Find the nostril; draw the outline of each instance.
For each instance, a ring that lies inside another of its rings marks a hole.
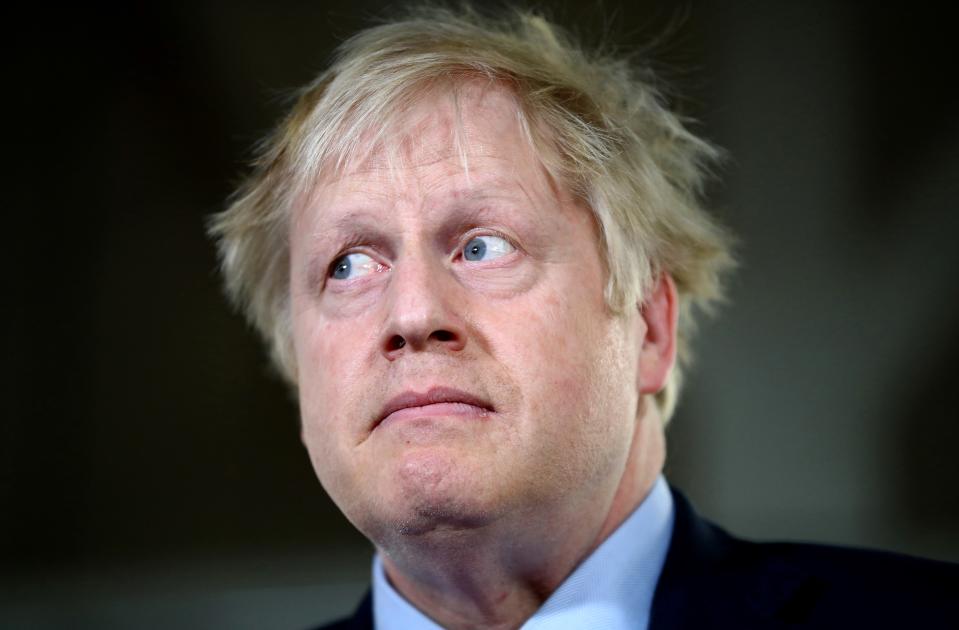
[[[425,350],[433,345],[452,350],[460,349],[462,345],[462,336],[453,331],[444,329],[436,329],[425,340],[417,335],[407,336],[396,334],[390,336],[384,345],[384,350],[392,359],[401,355],[398,351],[409,346],[410,351]]]
[[[453,333],[449,331],[445,330],[437,330],[430,335],[436,340],[442,342],[452,341],[455,337]]]

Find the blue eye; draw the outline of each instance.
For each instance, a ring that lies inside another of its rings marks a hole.
[[[476,236],[469,241],[463,250],[463,256],[465,260],[472,261],[479,261],[496,259],[501,257],[514,251],[514,247],[506,240],[500,237],[487,235],[483,236]]]
[[[377,262],[367,255],[360,253],[351,253],[336,259],[331,267],[330,273],[330,277],[337,280],[345,280],[367,275],[384,269],[383,265]]]

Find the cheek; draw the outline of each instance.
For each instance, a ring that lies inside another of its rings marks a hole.
[[[316,310],[302,312],[294,325],[294,342],[298,373],[301,402],[322,403],[322,408],[335,413],[339,409],[338,400],[355,394],[356,382],[367,372],[365,360],[371,342],[368,338],[371,326],[361,320],[331,320],[323,316]]]
[[[357,363],[356,343],[342,325],[323,321],[313,313],[303,312],[294,324],[294,340],[298,374],[298,390],[303,436],[318,473],[321,467],[329,468],[341,457],[336,454],[348,445],[356,423],[348,412],[361,413],[355,402],[358,398],[357,375],[363,373]]]
[[[315,318],[303,314],[294,326],[294,342],[297,365],[301,410],[312,417],[319,409],[315,403],[320,400],[328,399],[330,394],[336,392],[327,392],[328,375],[338,359],[335,346],[329,342],[331,335],[330,326],[317,323]]]
[[[529,412],[536,418],[551,414],[555,408],[571,409],[580,405],[588,386],[591,358],[588,354],[590,343],[582,337],[592,333],[579,322],[575,312],[570,311],[558,296],[550,294],[537,301],[537,308],[531,309],[522,317],[512,317],[502,323],[501,329],[507,342],[513,344],[510,349],[514,370],[525,387]]]
[[[356,441],[356,415],[363,410],[359,408],[355,375],[358,370],[350,361],[352,343],[335,323],[299,322],[295,325],[295,339],[299,378],[299,399],[303,440],[317,477],[326,491],[345,512],[356,482],[349,452]]]
[[[530,311],[522,324],[510,333],[517,344],[513,359],[519,380],[524,383],[526,412],[531,421],[527,430],[536,432],[534,443],[544,446],[551,442],[557,453],[581,453],[584,461],[574,462],[567,458],[556,461],[557,466],[572,469],[608,457],[623,444],[628,444],[636,398],[631,375],[628,342],[615,320],[611,320],[602,302],[591,304],[589,296],[568,291],[562,295],[554,294],[542,297],[539,308]]]

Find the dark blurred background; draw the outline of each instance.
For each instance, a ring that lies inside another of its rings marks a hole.
[[[352,609],[367,583],[371,550],[324,495],[298,442],[296,405],[268,368],[258,340],[221,297],[213,248],[204,235],[204,218],[221,208],[256,142],[283,110],[284,97],[323,67],[334,45],[371,19],[395,14],[396,5],[358,0],[350,2],[198,2],[34,12],[8,17],[4,143],[9,161],[3,249],[12,290],[5,292],[0,468],[0,628],[301,628]],[[718,214],[741,238],[742,268],[731,284],[731,303],[701,330],[697,363],[669,434],[668,475],[703,511],[739,535],[875,546],[959,562],[959,420],[955,401],[959,331],[956,273],[959,268],[959,128],[953,22],[916,3],[891,3],[887,9],[848,2],[709,1],[539,5],[595,42],[604,37],[626,51],[668,31],[650,53],[684,95],[682,110],[702,122],[698,130],[728,150],[731,158],[712,196]]]

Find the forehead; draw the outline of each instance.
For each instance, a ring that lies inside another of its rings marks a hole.
[[[395,184],[424,172],[433,171],[435,176],[454,175],[472,183],[495,175],[494,170],[509,173],[524,171],[527,178],[536,171],[537,179],[548,179],[542,161],[535,151],[522,110],[514,94],[496,82],[473,79],[468,81],[452,82],[417,92],[406,106],[397,107],[386,120],[371,126],[360,134],[350,153],[322,170],[313,188],[313,198],[332,189],[341,194],[359,185],[359,192],[375,193],[377,189],[369,188],[370,179]]]
[[[375,233],[381,238],[392,229],[433,226],[438,235],[489,223],[527,234],[551,235],[572,223],[587,226],[585,234],[597,246],[598,234],[593,213],[576,196],[550,176],[540,152],[535,149],[515,95],[490,81],[476,82],[425,94],[374,131],[382,140],[367,137],[366,153],[338,174],[321,178],[308,197],[295,209],[289,226],[294,251],[332,251],[346,242],[360,241]]]
[[[402,166],[412,167],[430,164],[437,161],[473,157],[514,158],[531,156],[533,152],[522,119],[519,105],[514,95],[496,83],[473,80],[468,82],[448,84],[419,94],[411,106],[398,113],[395,118],[382,128],[387,137],[367,149],[365,159],[359,166],[377,165],[377,161],[386,159]]]

